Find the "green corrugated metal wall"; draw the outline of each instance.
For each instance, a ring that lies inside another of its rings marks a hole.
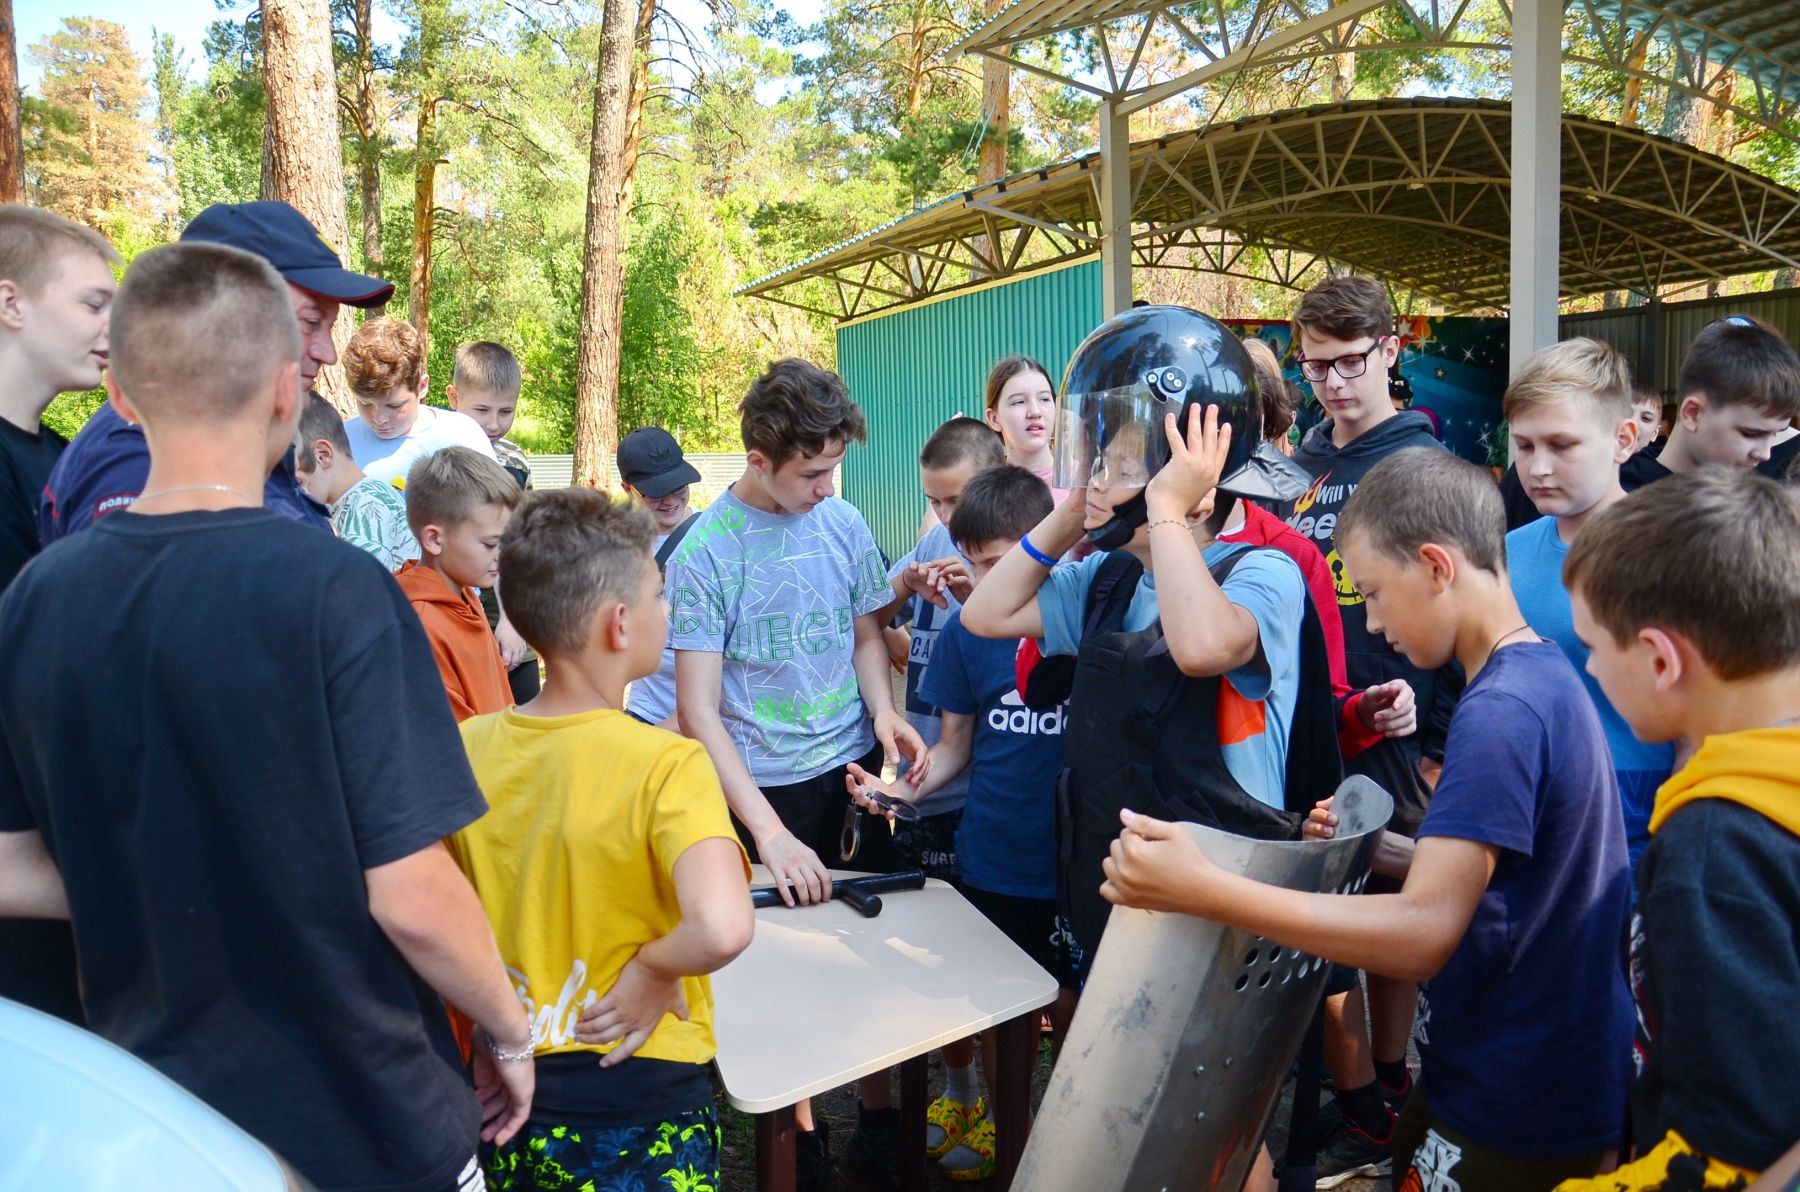
[[[882,548],[894,559],[911,549],[925,505],[918,478],[917,457],[923,443],[940,424],[957,413],[981,417],[985,377],[994,360],[1021,352],[1042,360],[1058,384],[1069,355],[1085,335],[1103,320],[1098,260],[1027,277],[840,327],[837,332],[838,370],[868,419],[869,445],[851,449],[844,467],[844,495],[862,510]]]

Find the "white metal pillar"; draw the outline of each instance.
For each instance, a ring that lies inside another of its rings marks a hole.
[[[1116,101],[1108,99],[1100,104],[1100,170],[1099,185],[1100,237],[1102,268],[1103,314],[1107,319],[1130,308],[1132,301],[1131,210],[1132,193],[1130,167],[1129,114],[1117,111]]]
[[[1556,342],[1558,330],[1561,122],[1562,0],[1514,0],[1512,11],[1512,103],[1510,367],[1515,374],[1532,352]]]

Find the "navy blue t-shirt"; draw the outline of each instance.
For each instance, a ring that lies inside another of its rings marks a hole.
[[[1063,762],[1064,706],[1041,712],[1025,706],[1016,689],[1016,640],[978,638],[963,627],[959,612],[951,615],[938,636],[920,695],[946,712],[976,717],[968,777],[968,794],[956,840],[957,857],[966,883],[984,891],[1020,897],[1047,899],[1055,896],[1054,787]]]
[[[1430,1108],[1449,1125],[1488,1146],[1527,1156],[1575,1155],[1608,1149],[1619,1139],[1630,1067],[1633,1013],[1624,967],[1624,942],[1630,903],[1628,863],[1611,756],[1593,703],[1558,645],[1540,641],[1500,648],[1466,689],[1450,723],[1444,768],[1418,837],[1454,837],[1498,846],[1497,866],[1463,939],[1442,970],[1421,989],[1415,1027]]]

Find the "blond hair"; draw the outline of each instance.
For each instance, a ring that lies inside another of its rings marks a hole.
[[[1535,352],[1509,383],[1503,396],[1503,416],[1510,421],[1531,410],[1552,405],[1579,403],[1607,422],[1615,423],[1633,418],[1633,383],[1628,363],[1618,351],[1602,341],[1589,338],[1573,338]]]
[[[487,341],[478,341],[462,346],[455,357],[452,381],[460,391],[471,391],[516,398],[522,389],[522,377],[519,363],[515,355],[503,345]]]
[[[9,203],[0,205],[0,279],[11,280],[24,294],[37,295],[56,275],[56,268],[63,257],[78,251],[91,253],[110,266],[122,264],[121,256],[99,232],[47,210]]]
[[[353,335],[343,354],[344,375],[352,392],[361,399],[377,400],[402,387],[418,391],[425,377],[425,345],[417,331],[405,321],[385,318],[367,320]]]
[[[466,447],[447,447],[415,462],[407,474],[405,493],[408,526],[421,539],[426,525],[449,529],[467,523],[482,509],[494,505],[510,510],[517,506],[521,493],[517,483],[494,460]]]

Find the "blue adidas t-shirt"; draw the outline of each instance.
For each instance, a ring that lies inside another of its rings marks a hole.
[[[1634,1017],[1622,959],[1629,908],[1629,874],[1610,758],[1592,703],[1556,643],[1524,642],[1498,649],[1465,690],[1450,722],[1444,767],[1418,837],[1455,837],[1498,847],[1498,863],[1462,940],[1440,972],[1421,988],[1415,1025],[1428,1104],[1451,1127],[1486,1145],[1519,1155],[1559,1156],[1606,1150],[1618,1143],[1630,1068]]]
[[[1015,671],[1016,639],[982,639],[965,630],[958,613],[951,615],[937,639],[921,696],[947,712],[976,717],[963,816],[955,841],[964,882],[979,889],[1022,898],[1046,899],[1055,897],[1056,856],[1054,818],[1054,789],[1063,761],[1064,706],[1041,712],[1026,707],[1017,692]]]
[[[910,622],[910,650],[905,682],[905,718],[917,730],[928,747],[936,744],[941,738],[942,725],[939,707],[920,695],[921,685],[930,668],[934,647],[945,623],[962,605],[953,593],[945,592],[948,607],[943,610],[915,595],[904,605]],[[889,570],[889,580],[916,561],[925,563],[961,556],[946,526],[939,522],[926,531],[912,550]],[[922,814],[932,815],[952,811],[964,804],[968,783],[967,770],[917,804]],[[898,760],[900,773],[905,773],[908,763],[904,757]]]
[[[1285,808],[1286,757],[1300,677],[1300,631],[1307,595],[1304,579],[1294,561],[1274,549],[1250,549],[1238,543],[1215,542],[1202,553],[1209,569],[1233,552],[1251,551],[1226,577],[1222,590],[1230,601],[1252,613],[1258,628],[1262,658],[1227,673],[1220,690],[1217,731],[1227,769],[1248,794],[1276,808]],[[1085,622],[1086,598],[1106,554],[1097,553],[1081,562],[1056,566],[1038,591],[1045,654],[1077,654]],[[1146,571],[1139,581],[1124,619],[1124,631],[1135,632],[1151,627],[1159,618],[1154,577]]]
[[[1569,546],[1561,540],[1554,517],[1544,517],[1507,534],[1506,545],[1512,591],[1527,621],[1539,635],[1557,643],[1582,680],[1598,714],[1606,738],[1619,791],[1628,850],[1633,870],[1650,840],[1649,820],[1657,790],[1673,771],[1674,747],[1669,743],[1650,744],[1639,741],[1586,669],[1589,653],[1574,633],[1570,598],[1561,577]]]

